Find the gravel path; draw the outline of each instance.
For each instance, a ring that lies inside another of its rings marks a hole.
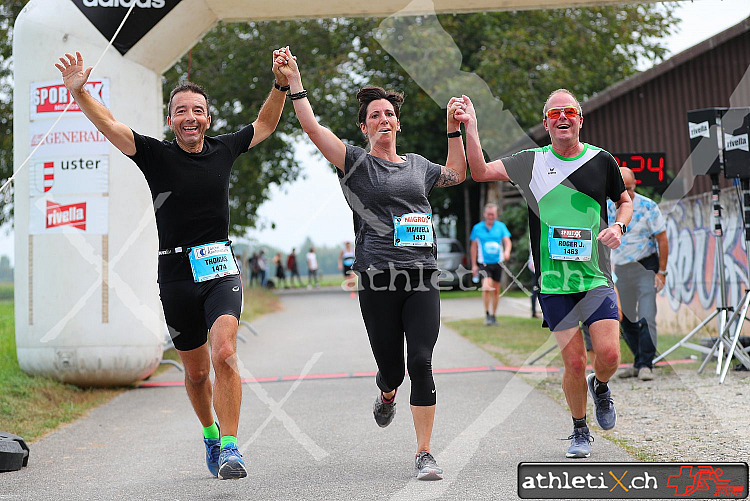
[[[714,366],[708,366],[702,374],[697,373],[697,364],[656,367],[654,380],[646,382],[634,378],[623,379],[613,377],[610,384],[618,415],[617,425],[613,430],[604,431],[593,425],[597,433],[622,445],[640,459],[648,461],[748,461],[750,454],[750,372],[730,370],[724,384],[719,384],[717,375],[713,372]],[[561,387],[562,372],[545,375],[528,375],[523,377],[551,396],[563,406],[567,407]],[[587,415],[593,416],[593,405],[589,400]]]
[[[730,370],[723,384],[719,384],[714,364],[709,364],[701,375],[697,373],[698,362],[690,364],[678,364],[657,367],[654,371],[655,379],[644,383],[636,378],[621,379],[617,377],[612,378],[611,387],[618,414],[617,425],[612,431],[604,431],[593,425],[597,434],[602,435],[622,445],[639,458],[649,461],[750,461],[750,372]],[[455,320],[477,317],[478,298],[442,301],[443,320]],[[523,375],[524,379],[537,386],[567,408],[561,386],[562,373]],[[526,317],[528,313],[528,299],[502,298],[499,310],[508,315]],[[524,359],[503,351],[499,356],[513,365],[523,365]],[[592,415],[594,406],[589,402],[588,416]],[[495,351],[492,347],[482,346],[489,352]]]
[[[687,460],[692,461],[748,461],[750,454],[750,372],[730,370],[724,384],[718,384],[718,377],[710,366],[700,375],[695,368],[683,366],[671,366],[655,370],[655,379],[645,383],[636,378],[620,379],[615,377],[611,386],[618,412],[617,428],[603,435],[622,441],[644,459],[659,461]]]

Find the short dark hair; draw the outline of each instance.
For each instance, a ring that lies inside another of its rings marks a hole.
[[[396,117],[400,119],[400,108],[404,101],[404,95],[397,92],[387,91],[380,87],[374,86],[366,86],[359,90],[356,97],[360,104],[358,114],[358,124],[362,124],[366,122],[367,112],[368,105],[373,101],[381,99],[386,99],[393,105]]]
[[[191,92],[202,95],[205,99],[207,104],[207,108],[206,112],[209,117],[210,115],[210,111],[208,107],[209,98],[204,88],[198,84],[186,81],[176,86],[172,91],[171,91],[168,104],[168,112],[167,116],[171,116],[171,104],[173,99],[175,95],[181,92]]]

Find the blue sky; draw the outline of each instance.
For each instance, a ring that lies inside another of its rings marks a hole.
[[[304,177],[282,188],[272,188],[271,199],[262,205],[259,211],[259,222],[263,229],[251,231],[248,236],[287,251],[299,244],[309,235],[317,245],[336,245],[353,238],[351,213],[344,200],[334,172],[322,158],[313,152],[314,148],[309,141],[303,140],[298,146],[298,156],[303,166]],[[750,2],[746,0],[698,0],[693,2],[683,2],[678,12],[682,20],[678,32],[667,39],[667,46],[672,54],[678,53],[718,33],[750,16]],[[0,255],[9,255],[13,263],[13,233],[6,225],[0,229]],[[271,223],[275,223],[275,229],[271,229]]]

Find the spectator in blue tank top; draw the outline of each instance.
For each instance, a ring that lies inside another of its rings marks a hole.
[[[471,247],[472,274],[477,277],[481,272],[482,278],[483,301],[485,312],[485,325],[496,325],[496,312],[499,300],[500,284],[502,269],[501,263],[509,259],[512,246],[510,238],[511,234],[505,224],[497,220],[497,205],[490,203],[485,206],[483,215],[484,219],[473,227],[470,237]]]

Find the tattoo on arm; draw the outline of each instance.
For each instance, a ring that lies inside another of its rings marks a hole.
[[[457,173],[451,169],[444,166],[441,169],[441,173],[435,185],[437,187],[442,187],[453,186],[459,184],[459,177]]]

